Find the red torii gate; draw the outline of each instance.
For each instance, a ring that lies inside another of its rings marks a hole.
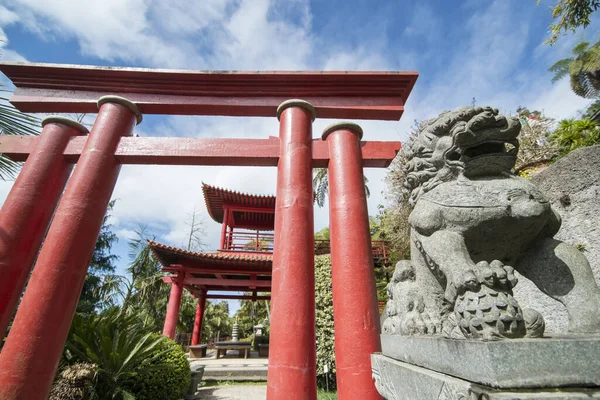
[[[336,123],[325,130],[322,140],[312,141],[312,122],[315,117],[398,120],[418,75],[412,72],[204,72],[51,65],[2,62],[0,68],[18,88],[10,101],[25,112],[99,112],[89,136],[83,126],[61,117],[46,118],[39,138],[0,138],[0,151],[16,160],[27,160],[0,212],[0,332],[5,332],[47,228],[45,239],[0,358],[0,399],[45,399],[52,384],[99,230],[122,164],[221,165],[278,166],[272,282],[272,317],[267,399],[315,399],[314,265],[312,167],[329,167],[331,244],[338,395],[339,399],[380,399],[372,383],[369,355],[380,350],[378,314],[362,167],[386,167],[400,148],[400,142],[361,142],[362,129],[354,123]],[[279,117],[280,125],[278,140],[141,138],[131,137],[134,126],[142,121],[142,113]]]

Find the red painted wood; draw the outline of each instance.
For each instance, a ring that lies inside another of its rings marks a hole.
[[[237,295],[217,294],[207,294],[206,297],[207,299],[211,299],[234,300],[271,300],[271,296],[261,296],[241,295]]]
[[[220,287],[218,286],[228,287],[244,287],[248,290],[252,288],[270,288],[271,284],[271,280],[259,280],[253,279],[245,280],[241,279],[213,278],[195,278],[188,275],[183,282],[187,285],[205,286]],[[162,280],[166,283],[172,283],[174,279],[170,276],[165,276]]]
[[[418,76],[417,72],[348,72],[299,71],[295,72],[279,71],[271,72],[151,70],[145,69],[1,62],[0,69],[18,88],[10,101],[23,111],[32,112],[95,112],[95,102],[98,97],[107,94],[115,94],[127,97],[138,105],[145,114],[175,114],[253,116],[269,117],[275,115],[276,109],[281,102],[290,98],[302,98],[312,103],[317,109],[319,118],[377,119],[398,120],[402,114],[406,100]]]
[[[276,201],[274,251],[273,255],[271,329],[267,389],[267,400],[316,400],[315,302],[314,291],[314,252],[313,195],[311,159],[312,115],[308,110],[295,106],[290,106],[280,114],[280,130],[281,150],[278,168]]]
[[[131,133],[136,122],[136,116],[127,107],[114,103],[105,103],[101,107],[80,159],[69,181],[58,206],[8,337],[0,355],[0,398],[4,400],[41,400],[47,398],[66,339],[104,215],[120,170],[120,165],[113,155],[120,137]]]
[[[227,229],[229,221],[228,222],[229,212],[227,207],[224,207],[224,214],[221,233],[220,244],[219,249],[226,249],[225,244],[225,242],[227,234]]]
[[[175,338],[176,329],[179,316],[180,307],[183,290],[185,275],[185,271],[180,271],[177,275],[171,279],[171,289],[168,302],[163,331],[163,335],[173,339]]]
[[[197,345],[201,343],[202,335],[202,327],[204,314],[205,310],[206,300],[206,295],[202,295],[198,297],[198,301],[193,329],[191,345]]]
[[[122,137],[116,151],[116,158],[123,164],[191,165],[269,166],[278,166],[280,147],[278,138],[262,139],[223,139],[136,137]],[[386,168],[395,157],[401,146],[401,142],[378,142],[361,142],[362,155],[364,167]],[[40,139],[35,137],[3,136],[0,139],[0,153],[4,154],[16,161],[25,161]],[[312,144],[313,168],[326,168],[329,160],[329,149],[323,140],[314,140]],[[70,162],[77,162],[85,143],[85,138],[72,138],[64,151],[65,158]]]
[[[343,400],[357,399],[372,400],[381,399],[373,383],[370,356],[373,352],[381,352],[379,319],[366,196],[361,162],[358,133],[346,128],[341,128],[332,132],[327,136],[331,157],[328,170],[330,215],[332,278],[334,310],[335,341],[338,399]]]
[[[0,214],[0,277],[0,337],[4,335],[24,287],[28,276],[63,189],[72,170],[73,165],[67,162],[61,155],[70,137],[82,134],[78,129],[61,123],[51,122],[45,125],[28,160],[24,165],[5,201]]]

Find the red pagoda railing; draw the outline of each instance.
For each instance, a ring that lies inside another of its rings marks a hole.
[[[226,232],[225,248],[221,251],[246,252],[272,253],[274,237],[272,233],[257,231],[241,231],[236,232]],[[372,246],[373,256],[375,264],[386,264],[388,261],[388,243],[383,240],[372,240]],[[315,254],[318,255],[330,254],[330,240],[315,239]]]

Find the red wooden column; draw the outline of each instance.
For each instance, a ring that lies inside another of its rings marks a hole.
[[[66,339],[105,212],[121,167],[113,154],[122,136],[130,135],[136,122],[141,122],[141,115],[136,106],[125,99],[114,96],[104,96],[98,102],[99,110],[98,115],[72,176],[60,201],[4,348],[0,354],[0,400],[39,400],[47,398]]]
[[[185,275],[185,271],[179,271],[176,276],[172,277],[171,289],[168,302],[163,331],[163,335],[173,339],[175,338],[177,323],[179,318],[179,314]]]
[[[71,137],[88,133],[87,128],[72,120],[57,116],[49,116],[42,121],[43,128],[36,147],[29,156],[6,199],[0,213],[0,287],[0,337],[4,336],[28,276],[61,194],[72,170],[73,165],[64,161],[63,152]]]
[[[335,336],[335,345],[338,395],[339,400],[360,399],[381,399],[373,383],[370,357],[372,353],[381,351],[378,308],[367,207],[360,142],[362,135],[362,128],[354,123],[338,123],[326,128],[322,138],[328,142],[330,158],[328,169],[329,189],[331,249]]]
[[[229,216],[229,209],[228,207],[224,207],[223,219],[220,244],[220,249],[227,249],[228,247],[227,232]]]
[[[315,300],[314,295],[314,241],[312,167],[312,122],[315,117],[315,110],[310,103],[300,100],[289,100],[279,105],[278,114],[280,121],[280,156],[278,167],[271,297],[272,301],[270,347],[267,400],[316,400]]]
[[[198,297],[198,301],[195,318],[193,331],[191,344],[194,345],[200,344],[202,339],[202,328],[204,313],[205,311],[206,297],[204,293]]]

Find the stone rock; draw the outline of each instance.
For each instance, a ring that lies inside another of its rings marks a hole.
[[[508,389],[526,389],[560,387],[589,387],[600,386],[600,337],[567,337],[505,340],[497,341],[457,340],[435,337],[419,336],[381,335],[382,354],[388,357],[493,388]]]
[[[600,399],[600,390],[592,388],[551,388],[530,390],[508,389],[498,390],[461,379],[396,360],[378,353],[371,356],[371,360],[376,388],[383,397],[388,400],[587,400]]]
[[[531,182],[538,187],[550,202],[553,209],[557,211],[562,220],[562,225],[555,238],[583,249],[583,253],[589,261],[596,281],[600,286],[600,145],[575,150],[537,174],[532,175]],[[540,312],[546,321],[546,331],[550,333],[564,333],[568,331],[568,314],[564,306],[557,301],[542,294],[540,290],[530,281],[519,275],[519,283],[514,290],[515,297],[522,306],[532,308]]]

